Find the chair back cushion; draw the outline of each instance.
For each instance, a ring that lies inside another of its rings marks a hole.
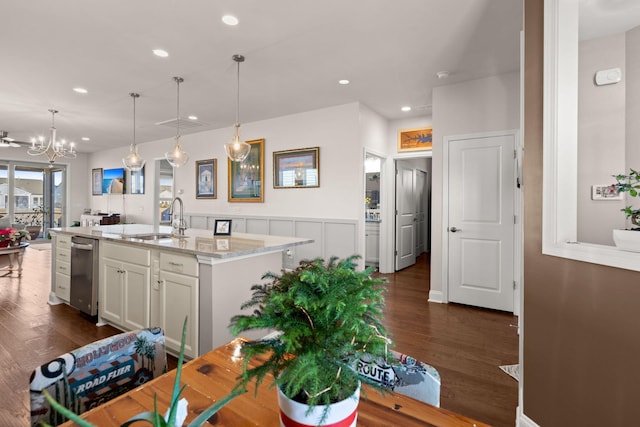
[[[441,381],[438,371],[432,366],[419,361],[412,357],[392,350],[393,360],[386,361],[382,360],[374,360],[366,355],[360,359],[356,367],[357,371],[372,380],[381,384],[388,389],[398,393],[403,394],[426,403],[440,407],[440,391]]]
[[[52,409],[41,392],[45,390],[60,403],[77,414],[82,413],[134,388],[167,371],[167,362],[163,331],[159,328],[149,328],[120,334],[97,341],[63,355],[44,364],[33,371],[30,379],[31,423],[34,427],[43,421],[54,426],[67,420]]]

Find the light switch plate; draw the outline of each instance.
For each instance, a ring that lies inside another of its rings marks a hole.
[[[615,190],[615,188],[611,185],[592,185],[592,189],[591,196],[592,200],[623,200],[623,195]]]

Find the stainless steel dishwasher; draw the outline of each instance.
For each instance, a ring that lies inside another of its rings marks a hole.
[[[77,236],[72,236],[71,249],[71,274],[70,297],[70,305],[89,315],[94,316],[98,314],[98,306],[97,302],[98,294],[98,240],[94,239]]]

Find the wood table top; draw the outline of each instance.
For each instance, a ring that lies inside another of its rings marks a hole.
[[[188,400],[188,410],[187,423],[216,401],[226,396],[235,386],[237,377],[242,371],[243,359],[240,350],[244,339],[238,338],[185,364],[182,371],[182,383],[187,385],[182,396]],[[383,396],[376,391],[365,387],[359,403],[357,425],[361,427],[382,427],[397,426],[401,427],[422,426],[468,426],[487,427],[487,425],[444,409],[438,408],[397,393],[387,393]],[[170,400],[176,371],[172,371],[151,381],[90,411],[83,414],[83,418],[100,427],[117,427],[133,416],[154,409],[154,395],[157,395],[158,407],[161,413],[165,412]],[[214,415],[205,426],[279,426],[279,413],[276,388],[270,388],[270,381],[266,381],[259,388],[256,396],[254,386],[248,392],[236,398]],[[73,422],[67,422],[62,426],[74,426]]]

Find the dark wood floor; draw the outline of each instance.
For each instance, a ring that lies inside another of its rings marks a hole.
[[[451,304],[445,305],[427,302],[429,257],[423,254],[416,265],[395,274],[384,275],[389,279],[389,291],[386,298],[386,322],[395,343],[395,349],[412,355],[436,367],[442,377],[441,406],[495,426],[514,426],[517,401],[517,383],[499,370],[498,365],[517,363],[518,343],[515,326],[517,319],[513,315]],[[96,340],[120,332],[109,326],[98,327],[76,310],[65,305],[50,306],[47,302],[50,286],[50,250],[39,250],[33,245],[27,249],[24,259],[25,270],[22,277],[0,277],[0,396],[0,427],[29,426],[29,404],[28,383],[29,375],[34,368],[61,354]]]

